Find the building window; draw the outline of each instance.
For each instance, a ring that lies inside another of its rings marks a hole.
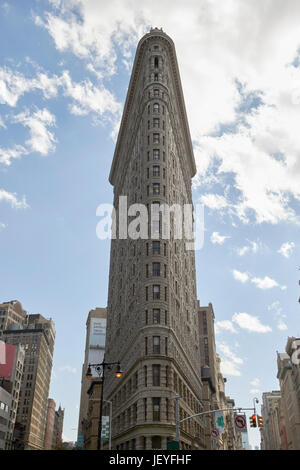
[[[158,241],[153,241],[152,244],[152,251],[153,255],[159,255],[160,253],[160,242]]]
[[[159,104],[158,103],[154,103],[153,108],[153,112],[155,113],[159,113]]]
[[[153,276],[158,277],[156,276],[160,276],[160,263],[155,263],[157,262],[153,263]]]
[[[149,338],[145,337],[145,355],[148,355],[148,339]]]
[[[153,177],[159,177],[160,175],[160,166],[156,165],[154,166],[153,167]]]
[[[147,387],[147,366],[144,366],[144,386]]]
[[[153,160],[159,160],[160,158],[160,150],[158,149],[154,149],[153,152]]]
[[[160,298],[160,286],[158,285],[153,285],[153,300],[159,300]]]
[[[154,77],[154,81],[158,81],[158,74],[155,74]]]
[[[160,398],[152,398],[153,410],[153,421],[160,421]],[[152,448],[156,448],[158,447],[153,447],[153,443],[154,437],[152,439]]]
[[[153,183],[153,194],[155,195],[159,195],[160,193],[160,184],[158,183]]]
[[[158,57],[155,57],[154,60],[154,67],[157,68],[158,68],[159,62]]]
[[[160,140],[160,134],[158,133],[153,133],[153,143],[155,144],[159,144]]]
[[[153,339],[153,354],[160,354],[160,337],[158,336],[154,336]]]
[[[153,386],[160,386],[160,365],[154,365],[152,366],[153,378]]]
[[[153,121],[153,128],[159,128],[160,126],[160,122],[159,118],[154,118]]]
[[[153,323],[155,324],[160,323],[160,310],[158,309],[153,309]]]
[[[159,97],[159,89],[154,89],[154,95],[155,97]]]

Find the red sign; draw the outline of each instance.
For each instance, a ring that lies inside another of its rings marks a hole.
[[[4,355],[4,363],[0,362],[0,378],[4,378],[9,379],[11,378],[13,372],[14,362],[16,350],[16,346],[4,343],[3,342],[0,346],[1,347],[5,348]]]
[[[237,429],[241,431],[245,431],[247,428],[246,417],[243,415],[237,415],[235,418],[235,425]]]

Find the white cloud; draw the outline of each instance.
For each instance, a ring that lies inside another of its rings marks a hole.
[[[24,155],[28,155],[28,151],[24,146],[16,144],[18,145],[14,145],[14,147],[10,148],[0,148],[0,163],[1,163],[7,166],[11,165],[11,161],[14,159],[17,159]]]
[[[248,281],[249,277],[249,275],[245,272],[241,272],[237,270],[234,269],[232,272],[233,274],[234,279],[235,279],[243,283],[246,283]]]
[[[41,110],[37,109],[31,116],[28,110],[25,111],[19,114],[14,117],[13,122],[20,123],[24,126],[29,128],[30,135],[30,139],[26,140],[26,144],[30,152],[37,152],[43,155],[47,155],[49,152],[54,150],[56,141],[54,134],[47,128],[55,126],[55,116],[45,108]]]
[[[248,252],[249,252],[250,248],[249,246],[245,246],[241,248],[239,248],[238,247],[237,252],[239,256],[242,256]]]
[[[80,116],[92,113],[95,117],[93,122],[98,124],[108,120],[112,127],[111,137],[114,138],[121,118],[121,105],[116,99],[114,95],[103,84],[101,72],[95,69],[92,64],[88,64],[88,69],[96,74],[98,80],[96,85],[88,78],[80,82],[73,81],[68,70],[64,70],[60,76],[54,75],[51,76],[45,72],[40,70],[39,66],[33,63],[34,68],[38,70],[35,76],[28,77],[16,70],[13,70],[8,67],[0,68],[0,102],[12,107],[16,106],[20,97],[26,93],[31,92],[40,91],[45,99],[50,99],[56,96],[61,92],[64,96],[71,100],[69,104],[69,109],[72,114]],[[13,157],[8,154],[16,149],[1,150],[6,153],[3,157],[7,165]],[[29,124],[26,113],[21,113],[19,116],[23,117],[28,126]],[[45,112],[44,115],[36,116],[40,121],[45,119]],[[48,146],[52,140],[48,131]],[[39,142],[36,148],[41,149],[43,144]],[[36,137],[31,143],[36,147]],[[0,127],[5,127],[4,123],[0,120]],[[41,131],[44,135],[44,145],[46,136],[45,131]],[[31,129],[36,126],[32,122]],[[25,154],[19,152],[18,156]],[[49,119],[46,125],[50,125]],[[55,125],[53,119],[51,125]],[[28,62],[32,63],[29,58]]]
[[[7,225],[1,222],[0,223],[0,231],[5,229],[7,226]]]
[[[96,87],[89,79],[81,83],[74,83],[71,78],[68,71],[64,71],[62,77],[62,82],[65,96],[71,97],[75,102],[70,107],[71,113],[78,115],[85,115],[91,112],[93,112],[101,116],[105,113],[109,113],[114,116],[115,120],[117,115],[119,118],[121,111],[121,107],[112,94],[106,89],[98,84]]]
[[[237,252],[239,256],[244,256],[246,253],[251,252],[255,254],[257,253],[259,249],[259,245],[258,243],[253,241],[249,241],[249,244],[237,249]]]
[[[255,283],[256,287],[262,290],[266,290],[271,289],[275,287],[279,287],[282,290],[286,290],[287,287],[285,285],[281,285],[276,281],[267,276],[263,278],[256,277],[252,277],[246,272],[241,272],[235,269],[232,271],[234,279],[239,281],[243,283],[246,283],[249,279],[254,285]]]
[[[0,115],[0,127],[4,128],[5,130],[6,128],[6,126],[4,122],[2,117]]]
[[[135,45],[145,30],[141,16],[136,11],[136,6],[133,2],[119,1],[113,1],[105,5],[105,9],[97,1],[91,0],[83,2],[75,0],[68,1],[68,0],[56,5],[58,11],[46,13],[45,18],[35,17],[36,24],[45,28],[54,40],[56,48],[60,51],[70,50],[79,58],[87,60],[95,66],[104,69],[106,74],[111,74],[115,73],[117,56],[116,45],[121,46],[122,53],[125,58],[130,58],[130,46]],[[140,5],[139,9],[142,13],[142,8]]]
[[[221,361],[221,366],[220,366],[222,374],[225,376],[241,376],[241,373],[237,365],[231,361],[226,359]]]
[[[225,241],[227,239],[231,237],[227,236],[221,235],[217,232],[213,232],[210,238],[211,242],[214,244],[218,244],[222,245]]]
[[[279,287],[279,286],[278,282],[274,280],[267,276],[263,277],[265,278],[260,278],[256,277],[252,278],[251,281],[253,283],[260,289],[264,290],[271,289],[275,287]]]
[[[284,321],[282,320],[284,319],[279,319],[277,324],[277,328],[282,331],[284,331],[288,329],[288,327]]]
[[[271,327],[270,327],[266,325],[262,324],[258,317],[253,316],[247,313],[235,313],[232,318],[232,321],[237,324],[240,328],[245,329],[251,332],[264,333],[266,333],[272,331]]]
[[[288,327],[285,322],[285,320],[287,317],[286,315],[282,313],[282,308],[279,301],[275,301],[270,305],[268,306],[268,310],[274,313],[274,316],[277,321],[277,328],[282,331],[284,331],[288,329]]]
[[[222,332],[222,330],[229,331],[232,333],[237,333],[236,328],[235,330],[234,326],[230,320],[221,320],[223,321],[219,321],[215,322],[215,333],[218,334]]]
[[[287,243],[283,243],[280,248],[277,252],[279,253],[286,258],[289,258],[291,255],[295,247],[295,243],[293,242],[285,242]]]
[[[209,208],[215,210],[220,210],[225,208],[228,206],[228,202],[226,201],[225,197],[217,194],[205,194],[200,197],[200,202]]]
[[[260,385],[260,379],[256,378],[254,379],[249,383],[253,386],[259,387]]]
[[[16,193],[10,193],[3,189],[0,189],[0,202],[3,201],[9,203],[13,208],[18,209],[25,209],[29,208],[29,205],[27,204],[25,196],[23,196],[21,200],[17,197]]]
[[[223,343],[218,344],[218,348],[221,352],[222,356],[221,363],[221,371],[223,375],[224,375],[241,376],[240,367],[243,363],[243,360],[237,356],[236,355],[230,348],[227,344]]]

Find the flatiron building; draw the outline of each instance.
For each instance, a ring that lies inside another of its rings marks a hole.
[[[106,371],[104,399],[112,402],[113,417],[112,424],[112,448],[117,449],[167,449],[167,441],[175,440],[175,396],[180,394],[179,419],[200,413],[203,408],[201,400],[201,366],[199,358],[199,336],[194,251],[186,250],[186,240],[175,237],[171,210],[171,234],[169,240],[162,235],[163,224],[159,219],[152,237],[150,230],[148,238],[124,236],[124,230],[120,228],[120,196],[126,196],[128,209],[134,204],[142,204],[147,208],[154,207],[154,212],[163,204],[170,206],[192,204],[191,181],[196,172],[196,168],[175,49],[172,39],[160,29],[154,28],[140,40],[138,44],[109,179],[114,188],[114,206],[117,216],[117,233],[111,244],[105,362],[119,361],[124,372],[121,379],[116,379],[112,371]],[[198,417],[183,422],[180,427],[180,449],[205,449],[204,424]]]

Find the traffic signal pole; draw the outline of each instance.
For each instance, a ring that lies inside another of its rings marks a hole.
[[[188,420],[192,418],[206,415],[213,414],[216,412],[227,411],[237,411],[239,412],[248,410],[249,411],[254,411],[255,413],[255,407],[253,408],[231,408],[219,409],[211,410],[195,414],[179,420],[177,412],[178,402],[178,398],[176,401],[176,439],[180,448],[179,440],[180,438],[180,423],[181,423]]]
[[[255,411],[255,408],[226,408],[224,409],[217,409],[203,412],[184,418],[179,421],[179,423],[183,422],[187,420],[198,416],[202,416],[207,414],[211,414],[216,412],[225,411],[237,411],[239,412],[247,410]]]

